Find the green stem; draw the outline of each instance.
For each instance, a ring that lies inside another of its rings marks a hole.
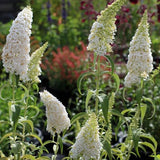
[[[31,86],[31,85],[32,84],[28,83],[27,93],[28,91],[27,96],[26,102],[24,108],[24,119],[26,117],[27,113],[28,105],[29,97],[29,93]],[[26,141],[25,140],[25,132],[26,128],[24,123],[23,125],[22,134],[23,135],[22,142]],[[23,152],[25,155],[25,150]]]
[[[10,74],[10,84],[12,88],[12,104],[10,105],[15,105],[15,95],[16,83],[16,79],[15,74]],[[13,137],[15,144],[16,142],[16,124],[14,124],[12,125],[13,129],[12,127],[13,131]],[[16,154],[14,152],[14,159],[16,160],[17,158]],[[11,120],[13,124],[12,117],[11,119]]]
[[[134,147],[132,134],[133,130],[137,130],[139,126],[140,111],[140,106],[138,103],[137,110],[134,117],[133,116],[132,121],[129,127],[129,131],[128,132],[129,137],[127,139],[127,143],[129,143],[128,152],[127,156],[125,160],[129,160],[133,147]]]
[[[17,160],[20,160],[20,153],[18,152],[17,156]]]
[[[55,146],[54,151],[54,153],[53,160],[56,160],[59,147],[59,141],[58,143],[59,135],[57,135],[57,138],[56,145],[53,146]],[[53,141],[54,141],[55,135],[54,133],[53,137]]]
[[[23,114],[24,118],[25,118],[27,114],[28,105],[29,97],[29,93],[31,86],[30,82],[29,84],[28,82],[27,93],[28,91],[27,96],[26,102],[24,108],[24,116]],[[23,124],[22,135],[23,135],[22,138],[22,142],[25,142],[25,136],[26,126],[27,125]],[[25,154],[26,149],[24,149],[22,153],[24,156]]]
[[[133,141],[132,141],[129,147],[129,150],[127,156],[125,160],[129,160],[130,158],[131,153],[133,148]]]
[[[132,150],[134,146],[133,139],[133,131],[138,129],[139,127],[139,123],[141,111],[140,112],[141,103],[143,92],[143,79],[141,79],[141,85],[139,89],[137,89],[136,94],[137,105],[138,103],[137,108],[135,115],[132,119],[132,121],[129,127],[128,134],[128,136],[126,140],[126,143],[129,143],[129,146],[127,156],[125,159],[125,160],[129,160]]]
[[[13,73],[10,77],[10,79],[12,87],[12,102],[13,104],[11,105],[15,104],[15,86],[16,82],[14,81],[16,81],[15,76]],[[13,136],[14,140],[16,140],[15,136],[16,138],[16,128],[13,124],[13,134],[14,138]]]
[[[99,88],[100,74],[100,57],[98,56],[97,66],[96,75],[96,95],[95,108],[95,112],[97,116],[98,114],[98,107],[99,101],[98,97],[99,93]]]

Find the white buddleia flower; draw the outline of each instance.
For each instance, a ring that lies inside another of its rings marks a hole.
[[[70,124],[70,119],[68,117],[68,113],[67,113],[65,108],[63,104],[55,97],[50,93],[48,91],[44,90],[43,92],[40,92],[40,96],[42,101],[46,107],[47,124],[47,130],[52,134],[54,134],[54,132],[60,133],[64,130],[69,128]]]
[[[125,78],[125,85],[126,87],[130,87],[135,84],[137,85],[140,84],[141,78],[144,72],[147,79],[149,73],[152,71],[153,67],[153,59],[150,47],[151,42],[148,31],[149,25],[147,21],[147,11],[145,11],[137,30],[130,44],[128,59],[127,65],[128,73],[126,77]]]
[[[38,83],[41,82],[39,78],[37,77],[41,75],[41,67],[40,69],[41,57],[42,57],[44,52],[47,47],[48,43],[45,43],[42,47],[38,48],[35,52],[32,53],[29,65],[28,66],[28,77],[30,81]]]
[[[73,145],[71,150],[70,153],[71,158],[76,159],[80,157],[81,157],[85,160],[96,159],[94,160],[99,160],[100,156],[100,152],[102,148],[102,145],[100,141],[99,135],[99,131],[97,119],[95,114],[93,112],[90,116],[90,117],[86,123],[85,123],[84,127],[81,128],[81,130],[76,138],[76,141],[74,145]]]
[[[29,53],[30,51],[30,42],[31,28],[32,18],[33,14],[30,7],[26,7],[20,12],[15,20],[14,20],[10,29],[10,33],[7,36],[6,43],[3,49],[2,57],[3,65],[5,68],[6,72],[8,72],[12,74],[14,73],[17,75],[19,75],[21,80],[25,81],[27,77],[28,63],[29,65],[30,57]]]
[[[117,13],[126,0],[117,0],[110,5],[105,10],[101,11],[101,15],[97,17],[97,18],[96,22],[94,22],[91,29],[90,34],[88,38],[89,42],[87,49],[94,52],[99,55],[105,55],[106,52],[112,52],[112,49],[111,44],[113,43],[114,37],[116,31],[116,27],[115,23],[116,19],[115,17]]]

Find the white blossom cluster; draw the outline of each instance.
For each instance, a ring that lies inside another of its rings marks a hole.
[[[110,5],[103,11],[101,11],[101,15],[97,17],[97,21],[93,23],[91,30],[91,32],[88,38],[89,42],[87,49],[94,52],[99,55],[105,55],[107,51],[108,52],[111,52],[112,50],[111,44],[113,43],[114,37],[116,30],[116,24],[115,26],[116,17],[115,19],[116,14],[123,4],[124,4],[125,0],[116,0],[115,2]]]
[[[79,157],[81,157],[85,160],[90,160],[91,158],[97,160],[100,158],[100,152],[102,148],[102,144],[101,144],[99,136],[98,123],[96,117],[95,113],[91,114],[89,119],[88,120],[82,128],[78,135],[77,135],[75,144],[73,145],[71,150],[70,152],[71,158],[75,159]]]
[[[125,85],[126,87],[130,87],[134,84],[138,85],[140,83],[143,72],[144,73],[146,74],[145,78],[147,78],[148,74],[152,71],[153,67],[153,59],[150,47],[151,41],[149,36],[148,29],[149,26],[147,20],[147,12],[145,12],[137,29],[135,35],[130,43],[129,53],[128,57],[127,68],[129,72],[125,78]]]
[[[69,128],[70,124],[70,119],[68,117],[68,113],[67,113],[65,108],[63,104],[55,97],[50,93],[48,91],[44,90],[43,92],[40,92],[40,96],[42,101],[46,107],[47,124],[47,129],[52,135],[55,132],[59,134],[60,133],[64,130]]]
[[[28,74],[27,72],[29,79],[30,80],[34,82],[38,82],[37,83],[41,82],[41,81],[38,76],[42,75],[41,74],[41,67],[40,69],[41,57],[42,57],[44,52],[47,47],[48,43],[45,43],[42,47],[38,48],[35,52],[32,53],[30,61],[28,67]]]
[[[10,32],[7,36],[6,43],[3,49],[2,57],[3,65],[5,68],[6,72],[15,73],[16,75],[20,75],[20,79],[24,80],[24,82],[27,78],[27,74],[28,66],[30,59],[30,54],[29,56],[30,48],[30,42],[31,28],[32,18],[33,14],[30,7],[26,7],[20,12],[15,20],[14,20],[10,29]]]
[[[87,49],[95,52],[96,53],[100,54],[98,55],[103,55],[105,54],[107,50],[106,43],[103,42],[105,42],[103,36],[101,34],[101,30],[105,29],[104,28],[103,24],[96,22],[94,22],[91,29],[91,33],[88,38],[89,42]],[[97,36],[98,35],[100,36]]]

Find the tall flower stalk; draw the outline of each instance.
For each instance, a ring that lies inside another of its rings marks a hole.
[[[148,29],[149,27],[147,19],[147,12],[146,10],[143,16],[136,32],[135,35],[130,43],[129,53],[128,57],[127,68],[129,72],[125,78],[125,85],[126,87],[130,87],[133,85],[139,85],[141,81],[141,77],[146,78],[147,78],[149,73],[152,71],[153,67],[153,59],[150,46],[151,42],[149,35]]]
[[[108,6],[105,10],[101,11],[100,15],[98,16],[96,21],[93,24],[91,30],[91,32],[88,38],[89,42],[88,46],[88,50],[93,51],[97,54],[100,55],[105,55],[107,51],[108,52],[112,52],[112,49],[111,44],[113,43],[114,37],[116,31],[116,27],[115,23],[116,19],[115,17],[117,13],[120,9],[123,4],[124,4],[126,0],[116,0],[115,2]]]
[[[52,134],[56,133],[60,134],[63,130],[68,129],[70,125],[70,119],[68,117],[68,113],[67,113],[65,108],[61,102],[55,97],[47,91],[46,90],[42,92],[40,92],[40,96],[42,101],[46,107],[47,124],[47,130]]]
[[[88,88],[86,99],[86,112],[90,114],[90,113],[96,116],[97,118],[97,124],[92,125],[91,126],[90,121],[94,121],[92,122],[95,123],[93,118],[89,118],[89,119],[81,129],[76,139],[76,141],[71,150],[71,156],[73,159],[81,157],[86,160],[93,159],[99,159],[100,157],[100,147],[96,147],[95,151],[91,151],[96,154],[98,154],[96,156],[92,155],[90,150],[94,147],[88,146],[91,144],[87,141],[95,141],[91,139],[94,136],[96,140],[97,139],[95,134],[91,133],[92,129],[89,129],[88,125],[89,126],[95,130],[94,126],[97,127],[98,123],[101,118],[102,115],[103,117],[103,124],[101,124],[101,127],[102,131],[100,135],[98,135],[104,138],[102,143],[104,144],[103,148],[105,151],[105,156],[111,158],[111,151],[110,151],[106,149],[108,146],[111,147],[111,139],[112,135],[111,120],[112,114],[110,113],[112,109],[114,102],[114,93],[110,96],[105,94],[105,93],[100,92],[101,78],[105,72],[101,72],[101,65],[102,65],[100,60],[102,55],[103,56],[107,58],[111,64],[113,64],[111,58],[107,55],[105,54],[108,52],[112,52],[112,48],[111,45],[113,42],[114,37],[116,29],[116,24],[115,26],[116,17],[115,19],[116,14],[124,3],[126,1],[124,0],[116,0],[115,2],[110,5],[103,11],[101,11],[101,15],[97,17],[97,19],[93,24],[91,30],[91,32],[88,38],[89,42],[87,49],[94,52],[94,59],[93,70],[90,72],[82,74],[79,79],[78,82],[78,86],[80,86],[79,82],[80,83],[84,77],[89,76],[93,76],[95,80],[95,90],[89,89]],[[94,97],[95,103],[95,105],[92,104],[93,108],[88,107],[89,102],[92,97]],[[112,71],[112,72],[107,71],[110,74],[115,76],[114,69],[113,65],[112,67],[111,65]],[[104,97],[107,97],[107,103],[104,102],[106,102]],[[88,137],[87,131],[90,135]],[[86,138],[85,134],[87,135],[88,139]],[[118,76],[115,77],[118,79]],[[101,142],[98,143],[101,144]],[[103,116],[102,114],[103,111]]]
[[[145,115],[147,107],[147,105],[141,102],[144,101],[149,101],[154,106],[153,101],[148,98],[143,97],[143,79],[147,79],[149,75],[153,68],[153,59],[150,46],[151,41],[149,35],[148,27],[149,29],[147,11],[145,11],[142,18],[137,30],[131,42],[130,43],[129,54],[128,58],[127,67],[129,72],[125,78],[125,82],[124,83],[126,88],[131,88],[132,86],[136,86],[136,99],[137,103],[135,106],[135,115],[132,117],[130,125],[128,127],[128,135],[125,141],[125,145],[126,147],[123,155],[123,159],[125,160],[129,160],[133,149],[133,147],[138,155],[139,155],[138,147],[140,143],[139,143],[141,137],[145,137],[151,140],[152,138],[152,142],[155,141],[153,137],[152,136],[148,136],[143,132],[141,127],[142,127],[143,119]],[[152,149],[155,155],[155,151],[158,144],[154,143],[154,147]],[[141,142],[142,145],[144,143],[142,142]],[[150,146],[150,144],[147,145]],[[141,125],[140,124],[141,121]]]
[[[68,129],[70,126],[70,120],[67,113],[65,108],[61,102],[55,97],[47,91],[46,90],[42,92],[40,92],[40,96],[42,101],[46,107],[47,126],[47,130],[53,135],[53,141],[54,139],[55,133],[57,133],[59,138],[60,135],[59,134],[66,129]],[[56,160],[57,153],[58,149],[58,142],[56,142],[55,148],[54,153],[55,151],[54,159]]]
[[[8,71],[9,73],[19,75],[21,80],[26,81],[27,77],[28,63],[29,65],[30,57],[29,53],[30,51],[30,42],[31,28],[32,18],[33,14],[30,7],[26,7],[20,12],[15,20],[14,20],[10,29],[10,33],[7,36],[6,43],[3,49],[2,57],[3,65],[7,73]]]
[[[115,19],[116,14],[124,3],[125,3],[125,0],[116,0],[115,2],[108,6],[109,7],[102,11],[101,10],[101,15],[98,16],[96,21],[93,24],[91,29],[90,34],[88,38],[89,42],[87,49],[90,51],[94,51],[95,54],[94,55],[95,61],[96,59],[94,66],[98,66],[93,68],[97,71],[95,73],[96,81],[96,97],[95,108],[96,116],[98,113],[98,105],[99,101],[98,97],[99,93],[100,73],[100,56],[106,56],[104,55],[108,52],[112,52],[112,48],[111,45],[113,42],[114,37],[116,29],[116,24],[115,26],[116,17]]]
[[[37,83],[41,82],[39,78],[37,77],[41,75],[41,67],[40,69],[41,57],[42,57],[44,52],[47,47],[48,43],[45,43],[42,47],[38,48],[34,53],[32,53],[30,61],[28,66],[28,70],[27,74],[30,82],[31,81],[33,83]]]
[[[77,135],[75,144],[72,147],[71,152],[70,150],[71,158],[76,159],[82,156],[84,160],[90,160],[92,158],[98,160],[99,160],[100,156],[100,152],[102,148],[102,145],[100,141],[99,134],[98,124],[96,116],[93,112],[90,116],[90,117],[83,127],[82,128],[78,135]]]

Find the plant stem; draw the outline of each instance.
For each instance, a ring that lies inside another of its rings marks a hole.
[[[28,106],[29,96],[29,90],[30,92],[31,85],[32,84],[28,83],[27,94],[26,102],[24,108],[24,119],[26,117],[27,113]],[[26,141],[25,140],[25,132],[26,128],[24,123],[23,125],[23,126],[22,135],[23,135],[22,142]],[[23,153],[25,154],[25,149]]]
[[[18,151],[18,153],[17,157],[18,155],[17,160],[20,160],[20,153]]]
[[[137,110],[134,117],[133,116],[132,121],[129,127],[128,136],[129,134],[129,136],[126,142],[129,143],[128,153],[126,159],[124,160],[129,160],[132,150],[134,146],[133,141],[133,132],[132,134],[133,131],[138,129],[139,125],[140,111],[140,106],[138,103]]]
[[[54,156],[52,156],[52,160],[56,160],[59,147],[59,145],[58,141],[59,135],[57,135],[57,140],[56,145],[53,146],[54,154]],[[54,141],[55,135],[54,133],[53,137],[53,141]]]
[[[15,76],[13,73],[10,77],[10,79],[12,87],[12,103],[15,104],[15,87],[16,81]],[[13,125],[13,137],[15,141],[17,139],[15,138],[16,136],[16,128],[14,124]],[[11,112],[12,112],[12,111],[11,110]]]
[[[98,97],[99,93],[99,87],[100,73],[100,56],[98,56],[97,64],[96,77],[96,95],[95,108],[95,112],[97,116],[98,114],[98,105],[99,101]]]
[[[15,94],[16,80],[15,74],[10,74],[10,84],[12,88],[12,100],[11,105],[15,105]],[[13,137],[15,144],[16,142],[16,124],[14,124],[14,122],[12,120],[12,113],[11,114],[11,119],[10,117],[12,124],[13,122],[12,126],[13,132]],[[16,160],[17,158],[16,153],[14,153],[14,159]],[[11,112],[12,112],[14,112],[12,110],[11,108]]]

